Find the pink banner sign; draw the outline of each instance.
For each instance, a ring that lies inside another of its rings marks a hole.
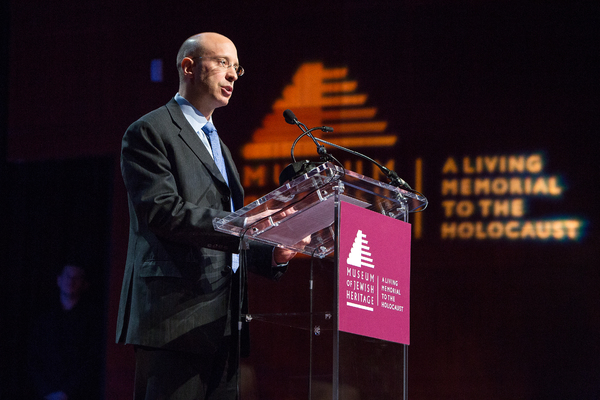
[[[341,205],[339,267],[339,330],[346,332],[403,344],[410,344],[410,261],[411,229],[409,224],[342,201]]]

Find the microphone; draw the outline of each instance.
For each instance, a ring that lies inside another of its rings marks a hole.
[[[309,136],[315,144],[317,148],[317,152],[320,156],[320,157],[324,162],[332,160],[332,156],[327,153],[325,146],[319,143],[312,133],[315,130],[321,130],[324,132],[333,132],[333,128],[326,126],[316,127],[308,129],[305,124],[301,123],[296,117],[294,113],[290,110],[286,109],[283,113],[285,120],[288,124],[296,125],[300,128],[303,133],[299,136],[295,140],[291,148],[291,155],[293,162],[297,162],[294,155],[294,150],[297,143],[304,135]]]
[[[409,184],[399,177],[395,171],[389,169],[383,165],[371,158],[363,154],[336,144],[329,142],[319,138],[315,138],[318,142],[326,144],[344,151],[367,160],[376,165],[386,176],[389,180],[391,185],[408,190],[414,193],[414,189],[411,188]]]
[[[292,124],[292,125],[300,123],[299,122],[295,115],[291,110],[287,109],[282,113],[285,119],[285,120],[288,124]]]
[[[408,183],[398,176],[396,172],[389,169],[373,159],[363,154],[313,136],[311,132],[316,130],[320,130],[324,132],[333,132],[333,128],[326,126],[317,127],[309,129],[297,119],[294,113],[287,108],[283,113],[285,120],[288,124],[296,125],[301,129],[303,133],[297,137],[292,146],[291,151],[291,155],[293,163],[285,169],[290,168],[293,172],[299,174],[299,170],[304,170],[308,161],[297,163],[294,154],[294,149],[298,141],[305,135],[310,137],[317,147],[317,151],[323,161],[335,161],[339,164],[342,165],[336,158],[326,152],[325,146],[320,143],[326,144],[359,157],[365,159],[374,164],[386,175],[391,185],[414,192]],[[289,178],[289,170],[287,173]],[[297,166],[293,167],[294,163]],[[280,180],[283,178],[280,175]]]

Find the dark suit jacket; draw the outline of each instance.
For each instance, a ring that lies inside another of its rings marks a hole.
[[[119,309],[117,328],[117,342],[195,352],[212,351],[225,334],[229,333],[232,307],[230,303],[233,280],[239,277],[231,271],[231,253],[240,251],[240,238],[216,232],[211,224],[214,218],[228,216],[231,195],[236,209],[243,205],[243,191],[238,173],[227,146],[221,145],[228,170],[230,188],[225,182],[211,156],[184,116],[175,100],[171,99],[166,105],[144,116],[130,126],[122,139],[121,169],[128,196],[130,219],[130,228],[127,258]],[[271,266],[272,248],[254,244],[244,257],[249,269],[276,279],[282,272]]]

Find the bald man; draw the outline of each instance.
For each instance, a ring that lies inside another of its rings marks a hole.
[[[236,399],[239,327],[238,320],[245,297],[245,269],[278,280],[295,252],[255,244],[241,254],[239,238],[214,231],[212,222],[215,217],[224,218],[230,212],[243,206],[243,190],[238,172],[228,149],[210,128],[218,126],[213,119],[213,111],[228,104],[238,79],[245,72],[239,64],[236,46],[226,37],[216,33],[202,33],[186,39],[178,53],[179,91],[166,105],[140,118],[127,129],[122,142],[121,169],[128,196],[130,223],[128,251],[117,324],[117,342],[135,345],[136,360],[135,399]]]

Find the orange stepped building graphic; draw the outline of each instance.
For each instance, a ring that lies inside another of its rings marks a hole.
[[[285,123],[283,111],[290,108],[300,121],[309,128],[326,125],[332,127],[335,131],[328,133],[317,131],[313,132],[317,137],[351,149],[365,147],[393,147],[397,140],[397,136],[385,133],[387,122],[374,120],[378,108],[366,107],[367,95],[356,93],[357,81],[347,80],[348,68],[324,68],[323,63],[305,63],[298,70],[294,76],[291,84],[285,87],[281,98],[275,101],[272,112],[263,119],[262,126],[253,133],[252,140],[242,148],[242,155],[245,160],[268,160],[289,158],[291,145],[301,132],[297,126]],[[308,138],[302,138],[295,147],[294,154],[297,159],[317,155],[314,143]]]

